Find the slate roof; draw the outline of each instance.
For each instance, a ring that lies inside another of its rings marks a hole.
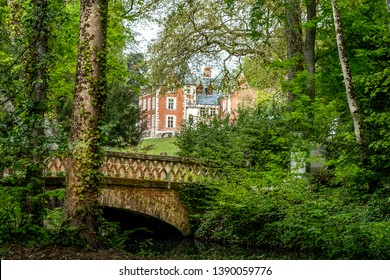
[[[221,96],[222,95],[217,95],[215,94],[211,95],[197,94],[196,97],[196,104],[199,105],[209,105],[218,106],[219,104],[219,99]]]

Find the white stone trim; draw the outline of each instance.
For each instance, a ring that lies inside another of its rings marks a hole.
[[[155,97],[156,97],[156,135],[159,127],[160,114],[159,109],[159,98],[157,93]]]

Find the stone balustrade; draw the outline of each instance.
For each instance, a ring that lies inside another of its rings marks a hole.
[[[103,161],[101,170],[104,175],[108,177],[114,177],[126,179],[135,179],[157,181],[165,181],[169,182],[182,183],[190,181],[195,181],[200,177],[209,177],[212,175],[210,170],[205,167],[198,161],[194,159],[188,158],[168,156],[160,156],[132,153],[106,152]],[[68,166],[68,160],[57,158],[48,162],[48,166],[46,172],[46,177],[57,177],[65,173]]]

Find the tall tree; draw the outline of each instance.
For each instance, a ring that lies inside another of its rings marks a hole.
[[[30,56],[27,62],[27,76],[26,83],[29,90],[30,99],[31,104],[28,108],[28,114],[32,117],[31,128],[31,144],[33,148],[31,154],[33,163],[27,167],[26,179],[32,183],[31,195],[38,195],[44,192],[44,185],[42,180],[45,149],[43,148],[46,142],[44,122],[46,111],[46,101],[48,85],[47,62],[48,64],[48,49],[49,35],[47,17],[48,19],[48,5],[47,0],[34,0],[32,13],[33,23],[30,29],[32,34],[29,35]],[[36,202],[31,205],[32,208],[33,220],[38,223],[43,223],[43,208],[40,199],[35,199]]]
[[[340,63],[341,65],[344,78],[344,82],[346,91],[349,108],[353,120],[356,142],[360,145],[362,144],[363,136],[363,125],[357,102],[356,97],[355,89],[353,84],[351,71],[348,60],[345,45],[345,41],[342,23],[340,12],[338,6],[337,0],[332,0],[332,6],[336,36],[337,43]]]
[[[15,0],[11,0],[7,2],[9,8],[8,23],[2,26],[8,46],[9,59],[13,61],[1,70],[1,95],[4,91],[5,100],[1,97],[1,105],[5,105],[5,110],[7,114],[4,137],[8,148],[5,152],[9,160],[5,163],[9,167],[13,165],[23,167],[23,176],[20,176],[21,184],[28,187],[23,189],[23,210],[31,216],[30,222],[43,225],[41,200],[39,196],[43,191],[43,163],[46,139],[44,128],[44,116],[46,112],[46,99],[48,80],[47,74],[49,30],[49,13],[47,0],[35,0],[28,2]]]
[[[272,13],[273,4],[265,5],[259,4],[254,12],[252,5],[257,1],[213,0],[180,0],[163,20],[163,29],[158,38],[151,47],[152,69],[152,78],[157,80],[157,83],[162,83],[168,75],[176,75],[179,81],[184,83],[195,79],[201,66],[207,64],[220,71],[219,75],[227,85],[237,79],[239,73],[231,71],[231,67],[234,63],[239,67],[238,59],[248,55],[259,55],[266,58],[267,48],[278,51],[274,44],[273,36],[278,30],[278,20],[269,20],[268,15]],[[258,14],[253,25],[249,23],[252,13]]]
[[[101,164],[99,123],[106,91],[106,78],[105,74],[106,64],[106,47],[108,8],[108,0],[81,0],[80,26],[77,68],[73,107],[70,141],[71,158],[67,178],[67,183],[64,204],[63,220],[65,225],[79,229],[81,238],[92,247],[97,247],[98,207],[98,192],[100,181],[100,168]]]
[[[45,137],[44,120],[44,116],[46,112],[46,108],[45,104],[48,85],[47,70],[48,44],[48,31],[47,20],[48,5],[46,0],[33,0],[34,6],[33,15],[34,21],[32,29],[36,31],[32,40],[33,46],[31,52],[31,56],[29,68],[31,69],[29,81],[32,85],[31,94],[33,112],[30,113],[38,115],[34,130],[37,137],[43,139]],[[43,154],[39,152],[36,156],[37,163],[43,164]],[[40,169],[39,173],[43,173]]]
[[[311,100],[314,100],[315,96],[315,77],[314,79],[315,71],[315,52],[316,30],[316,24],[317,0],[306,0],[306,12],[307,16],[305,38],[305,45],[304,54],[305,58],[306,68],[308,72],[308,80],[306,84],[306,91]]]
[[[284,0],[285,6],[286,25],[285,29],[286,35],[287,57],[289,61],[288,74],[288,83],[290,84],[296,77],[298,73],[304,71],[303,60],[303,44],[302,37],[301,14],[300,0]],[[296,97],[293,91],[290,86],[288,93],[288,100],[293,101]]]

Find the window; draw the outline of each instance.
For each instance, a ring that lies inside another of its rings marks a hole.
[[[168,98],[167,101],[167,109],[175,109],[175,98]]]
[[[155,109],[156,98],[154,96],[152,99],[152,110],[156,110]]]
[[[216,108],[210,108],[210,114],[211,116],[215,116],[216,114]]]
[[[200,108],[200,116],[204,116],[207,115],[207,108]]]
[[[166,127],[169,128],[173,128],[175,127],[174,124],[175,126],[174,121],[174,116],[167,116],[167,123]]]
[[[143,99],[143,111],[147,110],[146,109],[146,99]]]
[[[154,129],[156,125],[155,122],[155,116],[153,113],[152,118],[152,128]]]
[[[152,99],[148,98],[148,110],[151,110],[151,100]]]

